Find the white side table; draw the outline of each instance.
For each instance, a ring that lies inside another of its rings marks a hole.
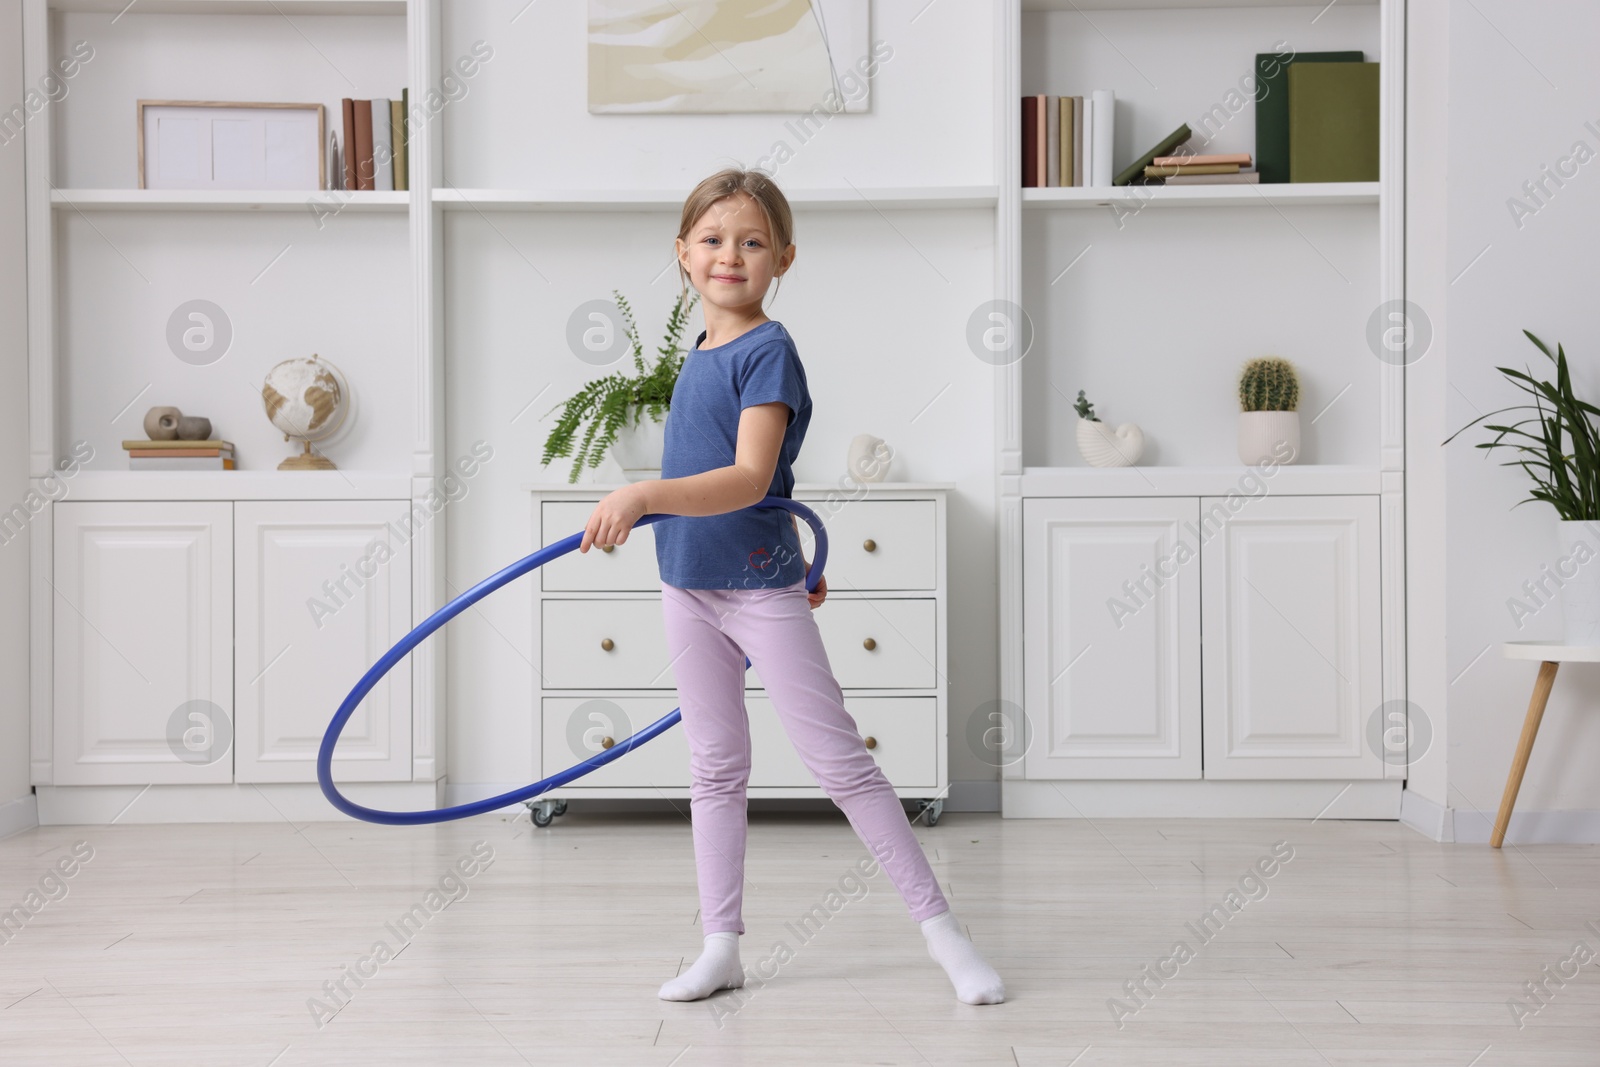
[[[1497,848],[1501,846],[1547,702],[1560,662],[1600,662],[1600,646],[1577,646],[1543,642],[1507,642],[1502,646],[1505,658],[1540,662],[1540,667],[1491,838],[1491,845]]]

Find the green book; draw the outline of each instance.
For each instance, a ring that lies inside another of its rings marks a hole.
[[[1113,184],[1117,186],[1128,185],[1133,178],[1141,176],[1156,157],[1171,154],[1173,149],[1189,140],[1192,134],[1189,126],[1185,123],[1164,138],[1156,145],[1115,176]]]
[[[1297,54],[1285,59],[1278,53],[1256,54],[1257,88],[1255,102],[1256,136],[1256,164],[1260,183],[1285,183],[1290,181],[1290,142],[1289,121],[1290,95],[1287,73],[1291,66],[1300,63],[1361,63],[1365,57],[1361,51],[1334,51]]]
[[[1378,181],[1379,175],[1379,63],[1299,63],[1288,68],[1290,179],[1291,183]]]

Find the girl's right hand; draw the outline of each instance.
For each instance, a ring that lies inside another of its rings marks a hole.
[[[597,503],[586,525],[579,547],[580,553],[585,553],[593,546],[606,547],[626,542],[629,531],[648,510],[645,498],[645,483],[639,482],[614,490]]]

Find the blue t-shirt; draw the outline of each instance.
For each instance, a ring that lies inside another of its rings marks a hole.
[[[664,430],[663,479],[689,476],[735,463],[738,428],[742,408],[779,400],[788,406],[788,421],[768,495],[791,497],[794,483],[792,464],[799,452],[811,415],[812,405],[802,365],[792,338],[780,323],[769,319],[722,346],[702,350],[703,330],[683,363],[673,391]],[[748,509],[708,516],[671,516],[652,523],[661,582],[681,588],[747,589],[787,587],[805,577],[800,544],[789,512],[781,508]]]

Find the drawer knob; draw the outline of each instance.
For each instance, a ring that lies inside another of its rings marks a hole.
[[[600,547],[602,552],[611,553],[615,547],[614,545],[604,545]]]
[[[614,647],[614,641],[608,637],[602,639],[601,644],[602,649],[606,651],[611,651]]]
[[[867,736],[865,739],[865,747],[868,749],[875,749],[877,746],[877,742],[874,736]]]
[[[876,646],[876,641],[871,637],[867,637],[863,642],[863,647],[868,650],[873,650]]]
[[[609,736],[604,736],[601,740],[602,749],[608,749],[614,746],[615,742],[613,738]]]
[[[870,553],[876,550],[876,542],[872,538],[868,538],[863,543],[864,550]]]

